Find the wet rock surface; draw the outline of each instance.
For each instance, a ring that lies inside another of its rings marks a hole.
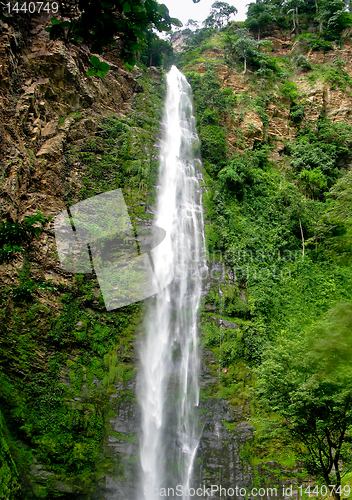
[[[202,417],[203,429],[198,449],[194,471],[194,478],[193,483],[195,487],[211,487],[211,485],[219,485],[226,489],[238,487],[249,487],[252,476],[247,464],[242,462],[239,455],[240,445],[244,438],[240,431],[236,433],[230,433],[225,426],[223,422],[233,423],[236,419],[235,411],[231,409],[226,401],[215,399],[208,399],[200,403],[200,410],[204,412]],[[205,495],[200,498],[206,498]],[[216,496],[213,498],[221,498]]]
[[[248,464],[240,459],[240,447],[250,435],[242,430],[239,424],[241,420],[241,412],[230,407],[227,401],[216,398],[205,398],[200,401],[199,412],[202,430],[194,466],[194,477],[192,486],[202,489],[217,485],[227,489],[249,487],[252,480],[252,474]],[[211,376],[209,364],[216,361],[211,351],[203,351],[200,380],[203,394],[208,387],[218,383],[217,377]],[[225,424],[231,424],[238,429],[236,432],[230,431]],[[208,498],[206,494],[199,498]],[[215,494],[214,498],[221,498]]]
[[[111,430],[108,431],[108,435],[104,445],[106,455],[112,457],[114,466],[114,470],[107,473],[105,477],[101,480],[93,497],[93,500],[108,500],[133,499],[137,498],[137,492],[139,477],[139,444],[138,439],[141,426],[141,412],[135,398],[136,394],[136,377],[128,383],[123,385],[112,397],[113,402],[112,407],[116,414],[110,421]],[[128,391],[129,395],[123,395],[124,391]]]
[[[217,399],[207,398],[201,401],[197,412],[200,426],[200,438],[194,465],[194,472],[191,486],[197,489],[220,484],[227,489],[237,487],[250,487],[253,476],[247,464],[241,460],[239,455],[240,447],[251,434],[251,429],[246,421],[240,422],[235,433],[228,430],[225,423],[236,423],[240,417],[240,413],[231,408],[227,401]],[[107,438],[105,444],[106,453],[116,458],[116,470],[107,474],[101,481],[94,495],[93,500],[137,500],[139,496],[139,481],[140,475],[139,452],[139,443],[141,423],[141,412],[136,399],[137,377],[122,387],[111,398],[117,402],[112,404],[117,415],[110,420],[112,431]],[[211,352],[205,350],[202,366],[202,372],[200,380],[202,388],[218,382],[216,377],[210,377],[210,372],[207,366]],[[176,485],[171,479],[166,479],[165,488],[174,488],[176,496]],[[120,395],[126,391],[130,392],[131,396]],[[207,494],[198,498],[208,498]],[[214,495],[214,499],[221,498]]]

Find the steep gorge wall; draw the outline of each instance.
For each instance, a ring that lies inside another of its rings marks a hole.
[[[268,143],[273,146],[273,158],[276,162],[279,158],[278,154],[283,148],[284,142],[292,140],[297,134],[297,129],[292,121],[290,114],[291,99],[279,93],[281,82],[274,83],[268,87],[267,83],[261,82],[259,77],[255,83],[253,77],[253,72],[249,69],[245,75],[239,69],[225,64],[224,34],[217,34],[207,43],[213,47],[201,49],[202,61],[187,62],[185,69],[202,75],[206,73],[208,64],[213,65],[222,88],[231,89],[237,99],[234,109],[235,116],[227,124],[227,144],[229,152],[242,151],[253,148],[255,140]],[[333,83],[333,78],[328,79],[327,69],[338,59],[344,63],[344,70],[348,75],[352,76],[352,45],[350,34],[346,30],[343,47],[326,52],[306,49],[304,39],[292,40],[292,36],[279,32],[265,39],[273,44],[268,54],[277,58],[281,67],[285,68],[284,58],[291,62],[301,54],[305,56],[314,69],[313,74],[298,67],[295,68],[293,74],[289,74],[288,79],[296,84],[300,102],[304,107],[305,115],[300,125],[300,129],[309,124],[315,124],[322,113],[333,122],[352,124],[352,98],[349,90]],[[249,105],[247,96],[254,100],[261,91],[268,94],[268,103],[265,111],[268,121],[267,126],[253,104]]]
[[[108,474],[123,475],[124,465],[118,458],[135,438],[128,422],[132,418],[127,409],[133,394],[127,383],[134,375],[135,338],[141,319],[141,308],[136,304],[107,315],[95,276],[74,276],[61,268],[56,252],[53,223],[54,217],[68,206],[95,194],[117,188],[123,189],[132,220],[146,225],[153,216],[154,187],[157,165],[156,144],[158,140],[164,89],[161,71],[156,69],[127,71],[113,49],[102,55],[111,68],[106,78],[86,77],[90,55],[85,47],[66,46],[60,41],[50,41],[46,30],[48,18],[38,17],[29,25],[13,27],[2,24],[0,29],[1,79],[0,84],[1,220],[17,224],[39,212],[52,219],[44,224],[44,230],[11,259],[0,264],[2,296],[1,359],[3,368],[1,397],[1,455],[2,469],[0,498],[81,498],[85,498],[100,485],[109,484]],[[119,408],[124,400],[125,428],[116,432],[112,418],[118,418]],[[25,299],[16,298],[16,290],[27,290]],[[51,284],[43,288],[40,283]]]
[[[105,54],[112,68],[106,79],[89,78],[84,74],[89,66],[89,52],[84,48],[66,47],[63,42],[49,40],[49,35],[44,31],[43,20],[37,19],[38,24],[33,25],[25,45],[17,49],[19,34],[11,27],[2,26],[1,52],[2,56],[2,99],[1,103],[2,115],[2,159],[4,171],[3,196],[7,198],[2,207],[2,215],[15,218],[22,217],[31,210],[45,208],[46,214],[51,204],[53,212],[64,205],[53,202],[55,198],[63,200],[69,186],[74,192],[78,192],[80,187],[80,172],[73,171],[65,172],[63,154],[71,145],[83,140],[87,136],[87,132],[96,130],[101,117],[110,115],[124,116],[129,112],[132,96],[144,90],[131,73],[125,70],[122,62],[113,53]],[[40,193],[47,198],[39,200],[34,193]],[[19,201],[26,198],[26,204]]]

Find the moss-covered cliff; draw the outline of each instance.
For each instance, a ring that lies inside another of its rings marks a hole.
[[[99,480],[112,471],[123,475],[123,467],[109,443],[133,440],[133,434],[115,433],[109,421],[116,416],[116,400],[133,397],[123,387],[134,375],[134,341],[141,318],[141,304],[135,304],[107,314],[95,276],[73,275],[63,271],[58,260],[54,238],[53,219],[61,210],[90,196],[122,187],[132,221],[148,225],[153,215],[154,191],[157,169],[157,151],[155,147],[159,134],[164,88],[162,73],[156,69],[136,69],[134,73],[128,72],[113,51],[103,53],[111,68],[107,78],[86,77],[90,56],[86,49],[65,46],[62,42],[52,42],[44,29],[46,19],[37,19],[29,31],[18,31],[4,23],[1,27],[2,77],[1,84],[1,218],[1,299],[1,452],[0,498],[76,498],[96,491]]]

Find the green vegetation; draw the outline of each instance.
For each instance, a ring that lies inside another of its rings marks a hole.
[[[140,43],[147,40],[148,30],[155,28],[160,32],[165,31],[171,31],[171,25],[182,26],[178,20],[170,17],[168,9],[164,4],[159,4],[154,0],[128,0],[107,2],[100,0],[92,0],[83,4],[78,0],[74,2],[64,1],[60,2],[60,17],[69,18],[62,21],[53,18],[51,27],[47,29],[52,39],[63,38],[66,42],[70,41],[88,43],[92,53],[101,53],[104,47],[116,45],[115,36],[119,37],[123,44],[121,54],[122,58],[128,66],[133,66],[135,62],[135,51],[140,49]]]
[[[243,74],[246,74],[247,66],[252,70],[260,77],[264,76],[267,78],[271,76],[282,78],[284,75],[282,69],[274,57],[266,53],[271,50],[272,46],[271,42],[267,40],[256,41],[250,34],[246,28],[239,28],[235,25],[232,25],[227,28],[225,39],[225,43],[226,63],[232,68],[239,60],[244,62],[244,69]]]
[[[51,220],[51,217],[45,217],[38,211],[36,215],[25,217],[21,223],[10,221],[0,223],[0,263],[11,260],[18,252],[25,252],[32,239],[37,238],[44,228],[41,226]]]
[[[247,70],[247,62],[248,60],[253,63],[261,56],[258,50],[259,45],[249,34],[248,30],[244,29],[241,29],[236,31],[236,36],[232,39],[228,36],[227,42],[230,46],[230,52],[236,53],[236,56],[242,58],[244,62],[244,69],[243,73],[245,74]]]
[[[10,451],[8,431],[1,412],[0,413],[0,461],[1,465],[0,474],[0,484],[1,488],[0,497],[2,500],[8,498],[15,498],[20,490],[19,476],[17,468]]]
[[[87,70],[87,76],[94,76],[105,77],[110,68],[110,67],[107,63],[103,62],[100,61],[98,57],[94,56],[92,56],[90,60],[92,67]]]
[[[279,427],[279,432],[287,434],[286,440],[292,439],[297,451],[297,456],[303,460],[307,472],[315,476],[322,476],[326,485],[335,484],[336,488],[333,493],[334,498],[339,499],[341,494],[341,472],[351,465],[351,439],[350,430],[352,422],[351,365],[351,349],[352,307],[350,302],[340,302],[309,329],[305,329],[299,334],[292,332],[287,336],[279,336],[275,345],[271,345],[257,371],[258,376],[257,389],[257,401],[269,412],[273,411],[283,419],[285,425]]]
[[[187,77],[193,88],[198,114],[199,132],[199,136],[201,140],[201,149],[202,157],[210,170],[217,169],[226,162],[226,137],[224,127],[220,127],[220,121],[224,119],[230,108],[234,102],[234,97],[232,93],[225,89],[221,89],[220,83],[216,80],[214,71],[209,69],[203,77],[197,73],[187,73]]]
[[[343,0],[310,0],[303,2],[296,0],[283,1],[269,0],[262,0],[264,1],[249,4],[245,24],[251,31],[255,32],[259,41],[262,34],[266,36],[272,34],[273,30],[278,26],[282,29],[289,29],[297,35],[306,31],[308,27],[314,26],[318,34],[319,43],[324,43],[324,41],[336,41],[340,39],[342,32],[346,27],[351,26],[352,21],[352,17],[350,13],[345,10],[346,4]]]
[[[122,440],[135,440],[134,434],[120,433],[117,437],[111,427],[110,421],[116,413],[114,394],[119,390],[119,398],[131,398],[125,384],[136,374],[132,361],[134,340],[138,334],[143,315],[143,305],[138,303],[107,313],[95,275],[77,275],[59,282],[38,277],[38,254],[31,242],[40,235],[49,219],[39,213],[20,222],[3,222],[0,229],[4,266],[12,266],[13,282],[1,284],[0,359],[0,499],[65,498],[82,495],[89,497],[100,480],[108,473],[123,476],[125,464],[110,452],[107,443],[109,436]],[[107,116],[102,118],[78,150],[72,148],[66,152],[68,164],[79,162],[83,177],[83,188],[80,193],[67,189],[65,203],[72,204],[101,192],[122,188],[133,221],[152,218],[149,208],[155,201],[154,184],[157,169],[155,142],[160,130],[161,110],[164,94],[163,75],[152,77],[146,68],[141,68],[141,81],[144,92],[135,95],[129,114],[125,117]]]
[[[122,188],[132,221],[139,219],[148,219],[152,217],[148,207],[154,203],[155,191],[154,184],[156,180],[157,166],[157,155],[155,146],[156,136],[160,129],[162,100],[164,89],[163,78],[160,74],[160,82],[152,78],[148,74],[147,70],[143,70],[143,86],[144,92],[136,95],[133,110],[127,118],[108,117],[103,119],[97,131],[94,135],[89,136],[78,152],[72,148],[68,155],[68,161],[74,163],[78,161],[84,166],[83,188],[81,192],[82,199],[113,189]],[[67,202],[72,203],[76,202],[69,194]]]
[[[278,463],[277,469],[268,466],[282,481],[300,477],[300,482],[311,473],[320,484],[336,484],[335,499],[340,498],[341,487],[346,480],[341,471],[349,468],[352,400],[350,393],[350,363],[349,359],[350,303],[352,299],[350,193],[351,186],[352,128],[350,124],[328,120],[324,108],[314,120],[309,118],[310,104],[301,90],[302,80],[326,83],[333,89],[350,96],[350,76],[340,55],[324,65],[314,65],[305,54],[311,50],[326,50],[329,43],[341,43],[342,25],[333,32],[331,18],[351,19],[339,11],[309,4],[280,8],[279,2],[263,2],[250,5],[250,10],[257,22],[250,26],[249,16],[245,27],[232,23],[203,41],[200,29],[189,36],[183,62],[193,89],[197,122],[205,171],[206,191],[203,196],[206,213],[206,242],[210,260],[221,261],[226,269],[225,283],[214,284],[205,301],[217,310],[213,313],[203,312],[202,344],[214,353],[218,364],[209,366],[212,375],[220,380],[202,395],[224,398],[247,414],[256,431],[242,450],[242,455],[254,465],[271,461]],[[271,44],[262,37],[271,34],[275,25],[296,32],[299,51],[283,58],[275,57]],[[290,140],[269,135],[273,108],[290,112],[287,119],[294,132]],[[202,47],[223,47],[224,63],[211,63]],[[251,134],[260,127],[249,122],[246,129],[242,125],[248,113],[259,118],[263,126],[253,140]],[[232,79],[227,72],[239,73],[233,80],[238,88],[241,77],[246,90],[234,93],[225,83]],[[309,20],[315,23],[317,31],[313,34],[301,33]],[[227,329],[220,320],[234,322],[239,328]],[[302,473],[293,472],[299,459],[303,467]],[[298,67],[302,76],[295,77]]]
[[[227,2],[216,1],[212,5],[210,13],[203,23],[206,28],[215,28],[220,29],[229,23],[229,20],[232,15],[236,15],[238,11],[234,6],[230,6]]]
[[[8,303],[2,313],[1,343],[0,358],[5,375],[1,373],[1,406],[5,421],[10,423],[8,432],[9,448],[11,455],[22,475],[28,475],[29,465],[39,463],[48,481],[33,482],[38,490],[35,497],[48,498],[57,493],[55,485],[59,479],[75,487],[75,491],[89,492],[105,468],[117,467],[106,459],[101,462],[102,441],[108,425],[110,406],[109,394],[116,391],[116,384],[127,380],[134,374],[133,367],[124,359],[130,351],[134,332],[140,320],[140,305],[130,306],[107,315],[94,304],[93,288],[97,283],[76,279],[77,285],[72,291],[61,295],[61,307],[54,316],[51,309],[37,302],[25,307]],[[7,460],[3,467],[9,468],[13,462]],[[89,305],[94,308],[90,313],[85,308]],[[15,479],[16,468],[12,468]],[[38,323],[38,313],[42,319]]]
[[[156,34],[151,31],[148,31],[146,37],[145,45],[144,50],[141,51],[140,60],[145,66],[149,67],[153,66],[158,67],[163,66],[164,61],[173,54],[173,49],[172,44],[168,42],[159,38]]]
[[[275,14],[276,9],[272,2],[267,2],[263,2],[255,3],[249,3],[247,14],[246,25],[249,29],[257,34],[258,41],[260,41],[261,35],[266,28],[266,32],[270,32],[270,28],[272,28],[273,24],[276,19]]]
[[[153,63],[158,66],[162,64],[161,53],[167,54],[172,52],[172,46],[159,38],[153,30],[160,32],[170,32],[173,26],[183,26],[178,19],[170,17],[169,11],[165,4],[160,4],[155,0],[116,0],[112,1],[98,0],[91,0],[83,2],[79,0],[62,0],[57,3],[57,11],[53,10],[57,17],[51,17],[51,25],[45,28],[52,40],[62,39],[66,44],[86,44],[92,54],[102,54],[104,50],[114,47],[118,48],[120,57],[124,62],[127,68],[132,69],[136,61],[144,63],[146,52],[150,53],[149,64]],[[16,27],[20,19],[25,25],[30,19],[30,15],[26,5],[19,8],[17,3],[9,1],[10,11],[2,10],[0,14],[0,20]],[[100,60],[96,55],[90,59],[91,66],[86,73],[89,76],[105,77],[110,68],[109,64]]]

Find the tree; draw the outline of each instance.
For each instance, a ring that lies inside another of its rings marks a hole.
[[[329,198],[334,201],[328,211],[329,218],[338,222],[347,224],[352,230],[352,170],[349,170],[344,177],[341,178],[333,187],[329,193]]]
[[[186,28],[187,26],[188,28],[197,30],[199,27],[199,23],[196,21],[192,19],[189,19],[186,24]]]
[[[337,182],[332,188],[328,194],[328,207],[322,218],[319,230],[323,236],[328,253],[334,252],[334,260],[336,260],[336,252],[342,258],[344,262],[350,262],[352,253],[352,170],[348,170],[348,172],[341,178]]]
[[[322,478],[327,486],[336,485],[333,494],[334,500],[340,500],[341,490],[342,469],[346,470],[352,461],[351,447],[352,435],[352,302],[339,304],[310,330],[281,339],[265,354],[263,364],[258,368],[257,397],[261,408],[266,411],[274,412],[281,417],[280,431],[284,434],[290,435],[296,444],[298,452],[308,473]]]
[[[329,40],[334,40],[339,38],[343,29],[351,25],[352,21],[352,17],[350,13],[345,10],[346,6],[344,0],[322,0],[318,3],[318,7],[317,17],[319,21],[319,28],[320,32],[324,32],[324,37]]]
[[[320,168],[315,168],[311,170],[304,169],[299,175],[299,181],[303,188],[306,196],[310,195],[314,201],[315,196],[320,195],[322,190],[327,186],[327,181],[325,177]]]
[[[233,42],[232,47],[233,51],[240,57],[244,60],[244,69],[243,74],[246,74],[247,68],[247,59],[254,55],[258,55],[258,43],[250,35],[247,29],[238,29],[236,33],[235,41]]]
[[[292,21],[293,27],[292,32],[293,30],[297,36],[299,33],[299,25],[298,10],[302,8],[303,10],[306,6],[302,0],[289,0],[285,3],[285,7],[287,14],[288,15],[292,15]]]
[[[263,2],[259,2],[255,3],[250,3],[248,7],[247,16],[245,23],[246,27],[247,27],[257,33],[258,41],[260,41],[261,32],[266,28],[270,26],[275,20],[275,8],[273,5],[269,5]]]
[[[135,62],[135,53],[140,47],[141,42],[146,41],[148,29],[156,29],[160,32],[171,30],[172,25],[182,26],[181,21],[170,17],[168,9],[164,4],[160,4],[155,0],[59,0],[61,18],[65,20],[59,20],[55,17],[51,19],[52,25],[48,30],[52,39],[61,39],[68,43],[88,43],[91,52],[100,54],[105,47],[119,44],[121,48],[121,57],[128,66],[133,66]]]
[[[243,74],[245,74],[249,65],[250,65],[252,70],[257,69],[257,75],[269,74],[277,70],[273,65],[265,51],[271,50],[272,46],[272,42],[269,40],[256,41],[246,28],[239,28],[232,25],[232,29],[227,29],[225,41],[227,53],[229,57],[227,57],[228,62],[231,62],[232,57],[235,56],[244,62],[244,69]],[[264,49],[264,51],[259,49]]]
[[[230,6],[227,2],[216,1],[216,2],[212,4],[211,12],[210,13],[203,23],[205,27],[221,29],[228,24],[230,19],[231,15],[236,15],[238,11],[234,6]]]
[[[163,56],[168,56],[172,54],[173,50],[171,43],[161,39],[154,33],[152,31],[148,31],[147,38],[147,42],[146,47],[141,56],[141,59],[144,64],[149,67],[152,66],[161,66],[163,62]]]
[[[295,9],[290,9],[288,12],[288,14],[292,14],[293,27],[292,31],[294,31],[297,36],[298,34],[298,25],[299,27],[298,18],[298,12],[297,8]]]

